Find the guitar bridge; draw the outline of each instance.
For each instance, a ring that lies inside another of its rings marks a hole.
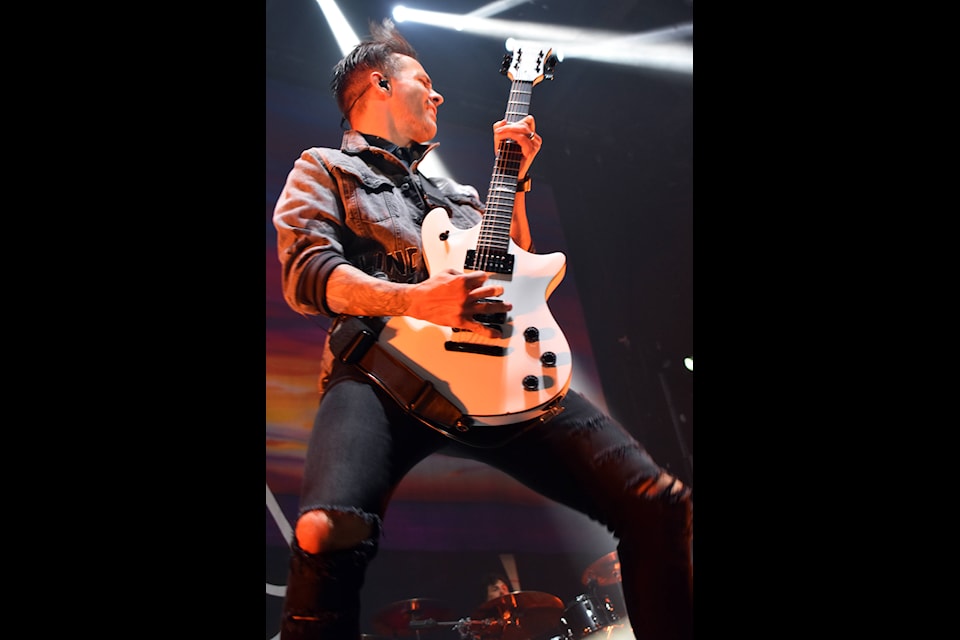
[[[479,313],[473,314],[473,318],[480,323],[487,325],[499,325],[506,324],[507,320],[507,316],[506,312],[498,312],[496,313]],[[485,303],[500,302],[499,300],[488,298],[482,298],[475,301],[479,303]],[[499,331],[503,331],[498,327],[493,327]]]
[[[445,350],[466,353],[474,353],[482,355],[497,356],[502,356],[506,355],[506,349],[500,346],[467,342],[447,341],[444,344]]]

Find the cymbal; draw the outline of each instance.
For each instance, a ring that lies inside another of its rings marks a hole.
[[[451,608],[439,600],[424,598],[415,598],[410,600],[399,601],[386,606],[375,615],[373,621],[375,631],[379,634],[391,637],[415,636],[418,631],[422,634],[440,630],[442,627],[420,627],[412,630],[410,626],[411,621],[432,619],[436,621],[450,621],[455,617]]]
[[[563,603],[558,597],[548,593],[535,591],[517,591],[481,604],[472,615],[472,619],[497,619],[504,632],[497,637],[503,640],[526,640],[558,628],[564,607]]]
[[[621,583],[621,566],[616,550],[605,555],[594,562],[587,568],[582,577],[583,584],[586,585],[593,580],[600,586],[606,586]]]

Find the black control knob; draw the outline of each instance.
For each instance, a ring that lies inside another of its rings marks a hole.
[[[556,354],[550,351],[546,351],[541,355],[540,360],[543,365],[547,367],[552,367],[556,366],[557,358]]]
[[[526,342],[530,343],[534,343],[539,341],[539,330],[535,327],[529,327],[524,330],[523,335]]]
[[[524,376],[523,382],[523,386],[525,390],[532,391],[537,390],[539,386],[539,380],[536,376],[532,375]]]

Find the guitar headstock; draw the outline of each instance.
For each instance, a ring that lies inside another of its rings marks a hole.
[[[507,47],[510,52],[504,56],[500,71],[514,81],[530,81],[535,85],[545,79],[553,79],[556,64],[563,58],[551,48],[535,42],[523,41],[511,39],[507,41]]]

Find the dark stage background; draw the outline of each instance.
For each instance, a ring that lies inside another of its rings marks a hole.
[[[534,189],[528,196],[528,212],[538,252],[564,251],[568,273],[548,303],[576,353],[574,386],[603,406],[643,442],[662,464],[693,485],[692,373],[682,367],[682,358],[692,355],[693,82],[690,74],[567,58],[557,66],[555,79],[535,86],[531,106],[545,144],[532,169]],[[390,603],[413,598],[440,598],[461,616],[469,616],[482,599],[479,581],[484,571],[504,569],[503,560],[515,562],[521,589],[552,593],[567,603],[585,590],[580,579],[588,565],[614,549],[617,541],[600,525],[539,497],[507,477],[479,463],[437,455],[418,466],[399,487],[388,514],[380,552],[371,566],[363,594],[364,632],[373,633],[372,616]],[[265,204],[266,347],[266,639],[276,636],[288,556],[286,541],[295,518],[304,451],[316,406],[316,380],[327,321],[297,316],[283,303],[271,214],[287,173],[303,148],[340,145],[340,116],[328,89],[330,70],[341,54],[315,0],[268,0],[266,7],[266,181]],[[486,192],[495,158],[489,126],[503,116],[511,81],[498,72],[505,50],[503,40],[412,23],[401,23],[400,29],[418,50],[422,62],[445,101],[439,111],[438,155],[451,175]],[[500,19],[605,30],[628,34],[692,23],[692,3],[685,0],[528,2],[494,16]],[[389,16],[393,3],[351,0],[340,7],[357,36],[366,35],[368,21]],[[462,14],[481,7],[482,1],[417,2],[414,7]]]

